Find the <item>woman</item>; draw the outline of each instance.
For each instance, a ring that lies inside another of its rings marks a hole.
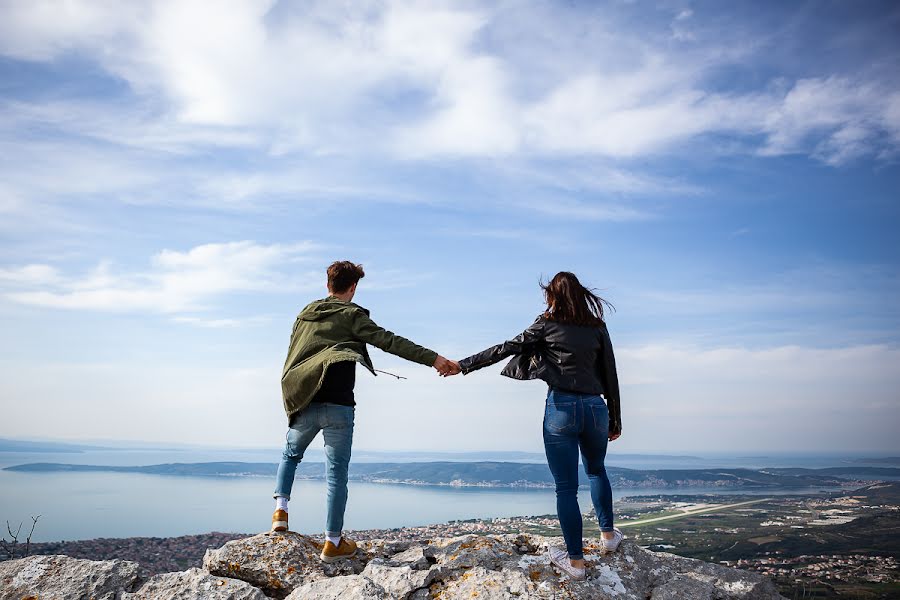
[[[546,311],[527,329],[517,337],[460,361],[459,365],[464,375],[510,356],[515,356],[502,371],[503,375],[522,380],[540,378],[549,384],[543,423],[543,436],[547,460],[556,484],[557,510],[567,550],[551,547],[549,554],[550,561],[575,579],[584,579],[585,569],[582,542],[582,517],[577,498],[579,449],[590,483],[591,497],[600,525],[602,546],[605,552],[614,552],[624,537],[619,529],[613,527],[612,494],[604,463],[608,443],[622,435],[618,383],[612,346],[603,316],[603,305],[608,303],[581,284],[575,275],[569,272],[560,272],[546,285],[541,284],[547,303]]]

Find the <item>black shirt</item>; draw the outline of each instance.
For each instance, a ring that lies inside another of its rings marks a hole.
[[[356,361],[341,361],[328,366],[321,386],[310,402],[317,403],[330,403],[348,406],[355,406],[354,394]]]

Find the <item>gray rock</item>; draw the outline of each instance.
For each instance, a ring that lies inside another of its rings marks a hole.
[[[330,564],[324,563],[318,558],[323,545],[309,536],[291,532],[267,532],[247,538],[230,541],[220,548],[207,550],[203,560],[203,568],[213,575],[243,580],[260,589],[268,596],[280,599],[286,597],[296,588],[310,581],[342,575],[355,575],[361,573],[370,557],[362,547],[355,558],[341,560]]]
[[[362,575],[358,576],[339,576],[307,583],[297,588],[285,600],[344,600],[348,599],[385,600],[394,600],[395,596],[390,595],[382,588],[366,577]]]
[[[410,564],[398,565],[393,565],[384,562],[380,559],[376,559],[368,563],[361,576],[368,578],[387,592],[393,598],[405,600],[417,590],[428,587],[441,571],[440,569],[415,569]]]
[[[427,546],[425,547],[418,547],[410,548],[402,552],[390,555],[390,563],[394,565],[407,565],[414,569],[429,569],[434,560],[434,555],[433,548]]]
[[[159,574],[152,577],[134,593],[125,593],[120,600],[268,600],[263,592],[243,580],[214,576],[199,568],[192,568],[186,571]]]
[[[650,600],[715,600],[715,587],[709,582],[701,581],[681,575],[677,575],[671,580],[653,589]]]
[[[397,554],[372,559],[361,575],[393,598],[416,600],[438,597],[447,600],[476,597],[480,600],[508,598],[554,598],[643,600],[649,598],[656,600],[777,600],[781,598],[771,581],[760,575],[669,554],[649,552],[626,540],[615,554],[602,554],[598,542],[586,545],[587,576],[585,581],[573,581],[552,567],[546,554],[549,545],[562,545],[562,539],[536,536],[485,536],[469,535],[413,546]],[[322,589],[326,582],[317,582],[317,589]],[[343,589],[350,589],[349,579]]]
[[[374,540],[361,544],[359,556],[326,565],[319,560],[320,545],[308,536],[290,533],[267,533],[229,542],[219,549],[206,551],[203,568],[154,576],[139,589],[138,564],[121,561],[88,561],[59,556],[36,556],[0,564],[0,600],[21,600],[25,597],[112,600],[174,599],[262,600],[265,596],[293,600],[361,599],[382,600],[470,599],[493,600],[512,598],[553,600],[558,598],[620,600],[783,600],[770,580],[760,575],[670,554],[651,552],[626,539],[615,554],[602,554],[598,539],[585,545],[586,580],[577,582],[558,572],[546,558],[549,545],[562,545],[562,539],[522,535],[481,536],[477,535],[403,543]]]
[[[438,541],[428,549],[438,564],[448,569],[470,568],[478,566],[493,570],[499,568],[502,563],[517,559],[519,553],[516,545],[510,542],[509,536],[490,536],[468,535]]]
[[[547,584],[537,583],[529,579],[525,572],[518,570],[491,570],[478,566],[464,571],[442,581],[436,582],[430,590],[433,597],[453,599],[470,598],[477,598],[481,600],[498,600],[512,598],[555,598],[555,595],[548,595],[548,592],[558,593],[560,588]]]
[[[617,575],[628,592],[641,597],[652,597],[657,588],[664,588],[659,591],[661,599],[667,597],[666,585],[671,585],[672,590],[682,590],[682,597],[686,597],[688,587],[693,590],[691,597],[703,598],[712,597],[725,599],[764,600],[781,598],[772,581],[762,575],[706,562],[665,553],[658,553],[643,549],[626,539],[617,552],[610,555],[598,554],[595,547],[590,555],[593,571],[605,573],[607,578],[611,580]],[[710,596],[703,595],[710,585],[713,589]]]
[[[45,555],[0,562],[0,600],[20,600],[31,597],[47,600],[118,600],[124,592],[134,591],[142,581],[139,563],[121,560],[94,561],[74,558],[62,555]]]

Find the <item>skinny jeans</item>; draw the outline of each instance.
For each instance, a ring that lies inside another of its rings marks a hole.
[[[603,396],[565,391],[551,387],[548,392],[543,423],[543,438],[548,463],[555,482],[558,515],[569,558],[583,559],[582,516],[577,497],[579,483],[578,462],[580,452],[584,469],[590,483],[591,498],[601,531],[613,531],[612,489],[604,465],[608,442],[609,426],[609,414]]]
[[[341,537],[348,494],[348,471],[351,455],[355,407],[326,403],[313,403],[293,416],[288,429],[282,459],[277,470],[275,491],[273,497],[283,497],[289,500],[297,467],[306,449],[321,430],[325,446],[327,497],[326,536]]]

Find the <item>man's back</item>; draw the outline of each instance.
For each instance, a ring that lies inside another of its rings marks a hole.
[[[375,370],[365,344],[371,344],[384,351],[426,366],[432,366],[438,358],[437,353],[380,327],[369,316],[369,311],[349,301],[330,296],[311,303],[297,316],[292,333],[290,345],[282,376],[282,386],[284,407],[289,419],[291,415],[307,406],[320,387],[325,372],[329,365],[340,362],[351,361],[362,363],[374,376]]]
[[[332,364],[350,361],[363,363],[368,369],[373,370],[364,342],[355,338],[354,324],[358,316],[367,316],[365,310],[355,304],[331,297],[311,302],[302,310],[295,320],[282,376],[282,386],[284,407],[288,417],[307,406],[319,390],[327,368]]]

